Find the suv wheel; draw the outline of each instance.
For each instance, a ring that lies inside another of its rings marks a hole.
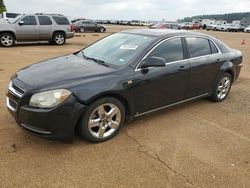
[[[13,35],[9,33],[4,33],[0,35],[0,42],[1,46],[6,47],[11,47],[15,45],[15,39]]]
[[[125,121],[125,111],[124,107],[120,101],[114,98],[109,97],[105,97],[91,104],[89,108],[83,116],[78,127],[79,134],[87,141],[92,142],[97,142],[95,143],[106,141],[112,138],[117,134],[124,123]]]
[[[85,28],[84,27],[80,27],[79,30],[82,34],[83,33],[85,32]]]
[[[59,45],[63,45],[65,43],[66,39],[65,34],[61,32],[58,32],[53,35],[53,40],[54,44]]]
[[[224,100],[226,98],[230,91],[232,83],[232,76],[228,73],[224,73],[219,79],[214,90],[212,95],[211,96],[211,100],[216,102],[220,102]]]
[[[99,32],[103,33],[104,31],[105,33],[105,28],[101,27],[100,29],[99,27]]]

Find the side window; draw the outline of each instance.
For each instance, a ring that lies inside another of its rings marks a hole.
[[[183,60],[183,51],[182,42],[181,38],[174,38],[176,39],[171,39],[164,42],[154,49],[149,56],[150,57],[160,57],[166,60],[167,63],[176,61]]]
[[[40,25],[52,25],[52,23],[51,19],[47,16],[38,16],[39,21]]]
[[[190,37],[186,38],[190,55],[191,58],[196,57],[212,54],[211,53],[210,47],[209,40],[203,38],[193,37]]]
[[[211,53],[214,54],[218,53],[218,49],[217,48],[213,42],[209,40],[210,45],[211,49]]]
[[[58,25],[70,25],[70,24],[67,18],[65,17],[57,16],[53,16],[53,18]]]
[[[37,24],[36,21],[35,16],[28,16],[24,17],[21,21],[25,22],[24,23],[23,25],[36,25]]]

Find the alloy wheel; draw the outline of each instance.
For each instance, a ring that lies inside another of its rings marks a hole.
[[[230,78],[226,76],[227,77],[223,77],[219,83],[217,90],[217,95],[218,99],[223,100],[227,95],[229,93],[231,82]]]
[[[119,108],[115,105],[110,103],[106,103],[97,107],[92,113],[89,119],[88,124],[88,129],[91,135],[96,138],[101,139],[107,138],[108,137],[114,133],[119,127],[121,123],[121,112]]]
[[[60,45],[64,43],[65,39],[63,35],[61,34],[57,34],[55,38],[56,45],[57,44],[59,44]]]
[[[12,46],[14,42],[13,38],[8,35],[3,35],[1,38],[1,43],[5,46],[7,47]]]

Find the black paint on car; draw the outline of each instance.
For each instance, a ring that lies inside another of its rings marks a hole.
[[[213,101],[221,102],[228,96],[232,83],[238,78],[242,64],[242,55],[240,51],[231,49],[220,41],[208,35],[192,32],[172,30],[158,30],[140,29],[120,32],[111,35],[73,54],[51,59],[28,66],[14,74],[8,86],[7,99],[7,107],[21,127],[35,134],[43,137],[65,141],[73,141],[73,136],[76,131],[86,140],[90,142],[103,142],[115,136],[126,121],[134,118],[189,101],[205,97],[209,97]]]

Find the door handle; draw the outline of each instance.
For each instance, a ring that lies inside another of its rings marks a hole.
[[[221,62],[221,59],[217,59],[216,62]]]
[[[183,71],[187,70],[187,67],[185,66],[180,66],[178,70],[178,71],[182,72],[180,71]]]

